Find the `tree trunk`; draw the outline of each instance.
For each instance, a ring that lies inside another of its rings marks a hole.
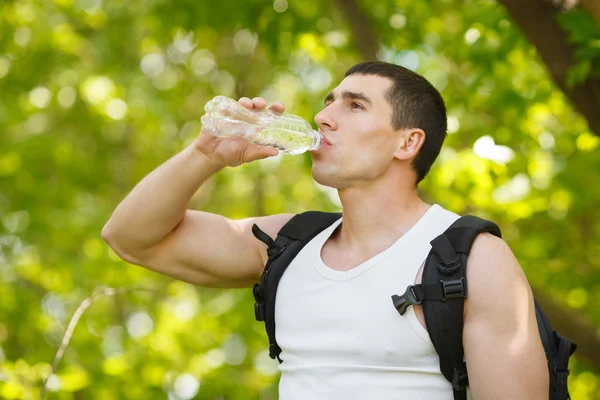
[[[590,76],[586,81],[571,88],[567,87],[566,78],[570,66],[574,64],[574,57],[575,47],[567,42],[567,35],[561,28],[556,19],[556,14],[561,11],[545,0],[499,0],[500,4],[504,5],[513,19],[527,38],[536,48],[556,84],[572,102],[577,110],[586,118],[591,131],[600,136],[600,79]],[[590,0],[584,3],[597,3],[597,0]]]
[[[352,32],[353,40],[362,57],[367,61],[377,61],[376,54],[380,43],[372,23],[361,7],[357,0],[335,0],[335,2],[348,22],[348,25]]]
[[[600,23],[600,1],[596,0],[580,0],[580,4],[595,18],[598,23]]]

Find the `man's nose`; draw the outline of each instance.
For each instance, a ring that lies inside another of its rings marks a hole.
[[[318,127],[322,129],[333,130],[337,130],[337,125],[332,117],[330,112],[325,108],[318,113],[314,118],[314,120]]]

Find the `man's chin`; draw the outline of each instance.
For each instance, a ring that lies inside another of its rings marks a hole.
[[[315,181],[320,185],[336,189],[339,189],[340,183],[333,174],[328,174],[321,171],[317,171],[313,168],[312,172],[312,176]]]
[[[325,186],[329,186],[327,177],[317,171],[316,172],[313,165],[312,174],[312,176],[315,181],[319,184]]]

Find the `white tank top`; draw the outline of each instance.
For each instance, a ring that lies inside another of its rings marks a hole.
[[[342,222],[342,217],[306,245],[288,267],[279,284],[275,312],[277,341],[282,350],[281,356],[279,394],[280,400],[416,399],[425,400],[449,400],[453,398],[451,385],[440,372],[439,359],[426,330],[419,322],[411,306],[402,317],[394,307],[390,296],[403,294],[408,285],[414,284],[416,276],[431,247],[430,241],[447,229],[459,216],[434,204],[415,225],[387,249],[349,271],[333,270],[324,264],[320,255],[325,242]]]

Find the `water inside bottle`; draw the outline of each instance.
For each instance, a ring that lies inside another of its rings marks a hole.
[[[307,134],[300,134],[296,131],[292,131],[287,129],[275,127],[267,127],[256,133],[252,141],[257,144],[272,146],[287,154],[301,154],[315,147],[315,138]]]

